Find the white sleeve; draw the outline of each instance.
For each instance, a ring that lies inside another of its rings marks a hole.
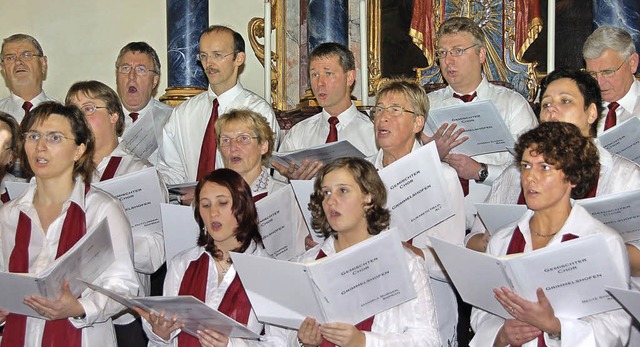
[[[187,181],[183,158],[181,158],[179,149],[181,146],[179,137],[177,133],[178,123],[178,118],[183,108],[179,107],[174,109],[169,119],[163,129],[163,139],[158,151],[158,158],[157,169],[162,176],[164,181],[169,184],[176,184],[183,183]]]

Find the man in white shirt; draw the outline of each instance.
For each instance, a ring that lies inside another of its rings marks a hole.
[[[311,53],[309,59],[310,63],[309,68],[311,87],[319,105],[324,108],[322,112],[300,122],[290,129],[284,137],[279,151],[283,152],[299,150],[320,145],[329,142],[330,130],[334,127],[335,140],[347,140],[367,156],[371,156],[377,152],[373,124],[369,117],[359,112],[351,100],[351,91],[356,80],[355,60],[352,52],[346,47],[337,43],[321,43]],[[318,162],[308,162],[296,169],[293,165],[289,167],[273,164],[280,174],[290,179],[311,179],[322,165]],[[329,122],[337,120],[337,124]]]
[[[507,88],[490,84],[481,71],[487,55],[486,40],[484,33],[472,19],[464,17],[453,17],[444,22],[438,31],[436,54],[439,60],[441,73],[449,85],[446,88],[429,93],[429,97],[432,109],[440,107],[484,100],[492,100],[514,138],[537,125],[537,120],[528,102],[519,93]],[[464,154],[450,153],[442,159],[456,170],[465,190],[465,195],[467,230],[471,227],[476,211],[473,204],[484,201],[491,187],[492,182],[507,167],[512,164],[513,158],[508,151],[486,154],[470,157]]]
[[[1,51],[0,63],[0,70],[11,93],[9,97],[0,100],[0,110],[11,115],[20,123],[24,116],[28,111],[42,102],[52,100],[44,92],[42,86],[47,73],[47,58],[44,54],[42,48],[37,40],[30,35],[22,34],[15,34],[3,40]]]
[[[588,37],[583,46],[583,55],[586,65],[586,71],[597,80],[600,87],[604,106],[603,119],[598,125],[597,131],[599,135],[604,131],[628,120],[634,116],[640,117],[640,82],[634,76],[638,68],[639,56],[631,36],[625,30],[610,26],[601,26]]]
[[[243,88],[238,81],[239,70],[246,60],[244,40],[240,34],[227,27],[215,25],[206,29],[200,37],[200,52],[198,56],[207,76],[209,83],[208,90],[191,98],[175,108],[163,130],[163,140],[158,153],[158,169],[168,184],[176,184],[196,181],[200,176],[214,169],[223,167],[222,157],[215,147],[215,130],[208,130],[213,128],[213,119],[232,109],[249,109],[262,115],[269,123],[277,137],[280,132],[272,107],[263,99],[254,93]],[[208,153],[212,151],[210,156],[200,156],[203,149]]]
[[[117,92],[120,98],[125,116],[125,133],[134,122],[150,120],[157,144],[162,144],[162,130],[171,113],[173,108],[153,98],[156,92],[160,77],[161,67],[159,58],[155,50],[145,42],[130,42],[121,49],[115,63]],[[157,148],[147,159],[154,165],[157,161]]]

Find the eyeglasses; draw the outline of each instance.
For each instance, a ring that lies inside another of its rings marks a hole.
[[[18,54],[19,55],[13,54],[3,55],[1,59],[2,63],[6,64],[7,63],[14,63],[17,59],[21,59],[23,61],[30,61],[35,57],[43,57],[43,55],[34,53],[29,51],[25,51]]]
[[[44,135],[38,132],[34,131],[29,131],[22,134],[26,142],[34,144],[39,142],[42,137],[44,136],[47,145],[56,145],[61,143],[63,139],[75,141],[75,138],[65,137],[62,133],[58,132],[48,132]]]
[[[454,48],[450,50],[439,50],[435,52],[436,57],[440,59],[442,59],[449,55],[453,57],[457,57],[463,55],[467,50],[476,46],[479,44],[475,44],[466,48]]]
[[[373,106],[375,107],[371,107],[370,112],[372,117],[374,118],[380,116],[386,111],[392,116],[394,117],[398,117],[403,114],[403,112],[411,113],[412,114],[416,114],[416,112],[408,110],[400,106],[387,106],[389,107]]]
[[[133,70],[137,76],[147,76],[149,72],[158,73],[156,70],[150,69],[143,65],[140,65],[132,66],[128,64],[125,64],[117,67],[117,71],[122,74],[128,74]]]
[[[607,78],[609,78],[613,76],[627,61],[630,58],[628,57],[615,69],[607,69],[599,71],[589,71],[585,69],[582,69],[582,71],[586,72],[590,75],[597,80],[599,73],[602,77]]]
[[[99,109],[107,109],[107,107],[92,105],[93,104],[89,104],[81,107],[80,108],[85,116],[88,116],[93,114],[94,113]]]
[[[234,141],[239,145],[246,145],[250,144],[253,139],[257,139],[259,137],[255,136],[252,136],[244,134],[245,135],[239,135],[233,138],[227,137],[223,137],[221,136],[219,140],[219,146],[222,147],[228,147],[230,146],[232,141]]]
[[[228,56],[236,53],[238,51],[233,51],[233,52],[226,54],[225,54],[218,52],[214,52],[214,53],[210,55],[206,53],[202,52],[198,54],[197,55],[197,60],[201,62],[207,62],[209,58],[210,59],[211,59],[215,62],[219,62],[221,61]]]

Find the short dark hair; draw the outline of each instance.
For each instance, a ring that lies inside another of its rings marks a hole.
[[[117,136],[121,136],[124,130],[125,121],[125,117],[120,99],[115,91],[105,84],[99,81],[93,80],[88,81],[80,81],[73,84],[68,91],[65,100],[65,104],[68,105],[72,104],[71,98],[82,92],[84,96],[104,101],[109,114],[116,113],[118,114],[118,120],[116,124],[116,132]]]
[[[316,59],[321,58],[325,58],[329,57],[334,56],[338,57],[339,63],[342,68],[344,72],[355,70],[355,59],[353,53],[345,46],[341,44],[334,42],[325,42],[327,43],[322,43],[315,47],[310,54],[309,59],[310,62]]]
[[[241,246],[231,251],[242,253],[248,248],[252,240],[258,245],[262,246],[262,238],[259,232],[258,216],[253,199],[251,189],[242,177],[234,171],[229,169],[224,168],[215,170],[203,177],[197,184],[195,194],[195,202],[194,217],[200,228],[197,244],[204,247],[215,259],[222,259],[222,253],[216,246],[213,239],[209,234],[204,224],[199,210],[200,204],[200,194],[203,187],[206,183],[214,183],[222,186],[228,189],[232,198],[232,210],[238,225],[234,233],[236,240],[240,242]]]
[[[206,34],[214,32],[226,32],[232,35],[234,43],[234,52],[233,57],[236,58],[238,52],[245,52],[245,42],[242,36],[237,32],[230,28],[226,26],[218,25],[212,25],[203,31],[200,37],[200,40]]]
[[[153,62],[153,68],[155,73],[159,75],[161,71],[161,65],[159,57],[156,51],[148,44],[145,42],[142,41],[138,42],[131,42],[124,46],[120,51],[116,60],[115,65],[116,69],[118,68],[122,58],[127,52],[141,53],[149,55]]]
[[[95,140],[89,125],[81,110],[77,107],[73,105],[64,105],[58,102],[48,101],[40,104],[29,112],[23,119],[21,123],[21,129],[25,132],[30,131],[34,124],[44,122],[50,115],[55,114],[67,119],[74,137],[76,145],[84,144],[86,147],[84,154],[75,162],[73,172],[74,176],[80,175],[85,183],[90,183],[95,169],[95,165],[93,159],[95,148]],[[20,148],[20,156],[22,169],[27,177],[32,177],[34,174],[29,164],[28,158],[23,143]]]
[[[540,99],[542,97],[551,82],[565,78],[573,80],[577,86],[584,99],[584,109],[586,110],[592,103],[596,105],[597,111],[597,120],[591,124],[590,131],[591,135],[596,137],[598,124],[601,119],[604,110],[603,101],[599,84],[590,74],[584,71],[580,70],[560,68],[553,71],[543,78],[540,85]]]
[[[390,211],[386,208],[387,196],[386,188],[373,164],[363,158],[347,157],[335,160],[327,165],[322,167],[318,172],[314,184],[314,191],[311,196],[309,206],[312,216],[312,225],[313,229],[320,233],[326,238],[332,235],[337,238],[337,232],[332,229],[324,212],[322,204],[325,197],[322,190],[322,182],[327,174],[335,170],[343,168],[347,170],[353,177],[362,192],[371,196],[371,202],[366,206],[365,215],[369,234],[376,235],[389,226],[390,220]]]
[[[575,199],[584,197],[596,183],[599,176],[600,167],[598,149],[590,139],[582,135],[578,127],[573,124],[564,122],[546,122],[520,136],[515,148],[516,154],[516,163],[519,164],[522,160],[525,150],[529,150],[535,155],[542,155],[545,161],[564,173],[566,180],[575,186],[571,192],[571,197]]]

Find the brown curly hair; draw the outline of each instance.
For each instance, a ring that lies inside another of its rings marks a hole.
[[[371,196],[371,202],[365,206],[365,217],[367,221],[367,226],[369,234],[376,235],[389,226],[390,220],[390,211],[385,207],[387,200],[387,192],[385,186],[372,163],[360,158],[350,157],[337,159],[322,168],[318,171],[314,185],[314,190],[308,205],[312,215],[312,226],[315,231],[326,238],[331,235],[337,238],[337,232],[331,228],[324,212],[322,205],[324,199],[324,195],[322,191],[322,183],[326,175],[335,170],[343,168],[350,172],[362,192]]]
[[[194,217],[200,228],[197,244],[201,246],[215,258],[221,260],[223,255],[221,251],[217,248],[212,237],[208,233],[203,221],[199,210],[200,194],[205,183],[214,183],[222,186],[228,189],[232,198],[232,211],[237,222],[238,226],[234,233],[237,241],[241,243],[241,246],[231,251],[242,253],[247,250],[252,240],[258,245],[263,246],[262,238],[259,232],[258,216],[252,196],[251,189],[242,177],[234,171],[229,169],[224,168],[215,170],[208,174],[199,181],[195,193],[195,201]]]
[[[566,180],[575,186],[571,192],[571,198],[578,199],[584,197],[598,181],[600,167],[598,149],[589,138],[582,136],[578,127],[570,123],[560,122],[544,122],[537,127],[521,135],[515,147],[517,165],[521,162],[525,150],[530,150],[533,155],[543,154],[545,162],[552,165],[557,169],[563,171]]]

